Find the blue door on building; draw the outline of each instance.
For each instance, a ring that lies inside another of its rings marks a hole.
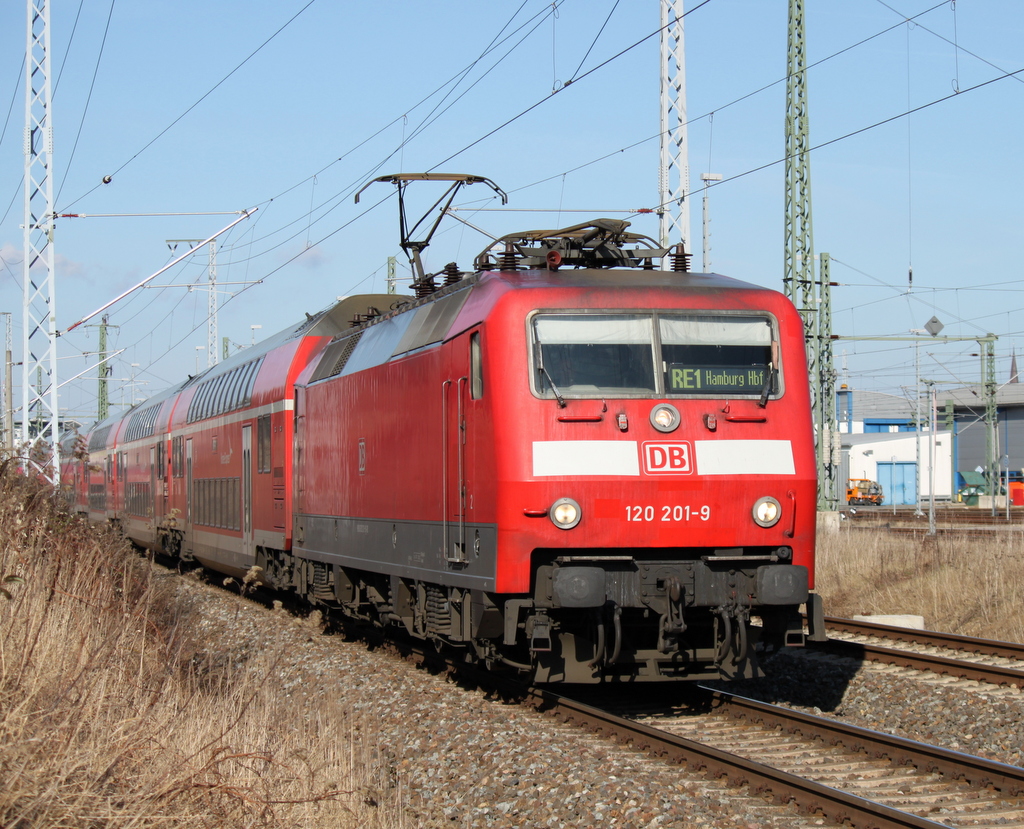
[[[884,503],[888,505],[911,505],[917,503],[916,480],[916,464],[912,462],[877,462],[878,482],[882,485],[884,493]]]

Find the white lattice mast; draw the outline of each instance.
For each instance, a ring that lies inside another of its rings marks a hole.
[[[166,241],[172,252],[176,250],[177,243],[187,243],[190,247],[190,253],[198,251],[201,244],[208,241],[209,247],[208,288],[208,316],[207,331],[208,335],[206,348],[207,354],[207,366],[212,367],[218,363],[218,349],[219,337],[217,287],[216,241],[212,238],[207,240],[189,239],[167,239]],[[197,349],[203,348],[197,345]]]
[[[209,244],[209,268],[208,333],[208,342],[207,347],[208,367],[218,363],[217,348],[219,338],[218,331],[218,303],[216,291],[217,278],[216,257],[216,242],[211,240]]]
[[[659,193],[660,215],[659,242],[664,247],[680,242],[684,244],[686,252],[690,252],[689,174],[688,161],[683,10],[683,0],[661,0],[660,119],[661,138],[660,145]]]
[[[22,440],[25,452],[32,462],[25,464],[26,471],[39,470],[55,483],[59,483],[59,463],[48,459],[56,454],[59,435],[57,400],[56,306],[54,272],[52,168],[53,134],[51,119],[49,0],[27,0],[27,16],[24,205],[22,412]]]

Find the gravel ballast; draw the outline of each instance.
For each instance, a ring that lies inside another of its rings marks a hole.
[[[240,662],[253,647],[278,652],[270,680],[289,701],[321,716],[343,716],[374,762],[382,800],[400,796],[407,825],[421,827],[754,827],[831,826],[820,817],[799,815],[793,807],[771,803],[681,767],[670,766],[553,720],[548,716],[465,689],[393,655],[374,651],[362,643],[322,634],[317,615],[302,621],[192,579],[179,577],[181,600],[201,615],[209,638]],[[1020,763],[1024,735],[1022,695],[920,680],[907,673],[783,653],[772,663],[767,680],[722,687],[750,696],[1011,763]]]

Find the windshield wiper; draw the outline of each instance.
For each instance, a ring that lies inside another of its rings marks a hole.
[[[563,397],[544,366],[541,363],[538,367],[538,371],[545,377],[553,392],[559,408],[565,408],[566,405]]]
[[[766,373],[766,379],[761,391],[760,398],[758,404],[760,408],[766,408],[767,402],[773,388],[776,374],[776,370],[769,364]]]
[[[768,399],[776,383],[777,371],[775,367],[779,361],[779,344],[777,340],[772,340],[770,348],[770,358],[767,367],[765,383],[762,388],[758,406],[762,408],[766,408]]]

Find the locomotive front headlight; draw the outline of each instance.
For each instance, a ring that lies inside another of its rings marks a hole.
[[[571,498],[561,498],[552,505],[549,511],[549,516],[556,527],[567,530],[576,526],[579,522],[581,518],[581,510],[579,504]]]
[[[765,496],[757,500],[752,511],[752,515],[755,522],[760,526],[768,528],[775,525],[779,520],[781,516],[781,505],[776,499],[769,496]]]
[[[680,425],[681,417],[678,410],[672,404],[662,403],[653,408],[650,415],[650,421],[653,427],[660,432],[667,433],[673,431]]]

